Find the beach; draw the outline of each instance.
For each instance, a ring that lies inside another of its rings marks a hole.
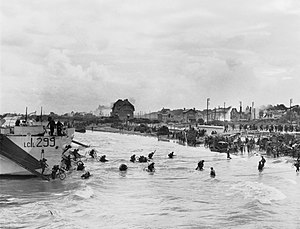
[[[84,133],[75,133],[75,139],[80,142],[84,142],[92,146],[79,151],[83,154],[94,148],[98,153],[98,157],[105,154],[109,162],[103,163],[91,159],[83,160],[87,170],[93,175],[87,180],[80,178],[82,171],[74,171],[68,174],[66,180],[43,181],[39,179],[13,180],[0,180],[1,191],[0,198],[1,211],[0,228],[7,228],[105,228],[131,228],[135,229],[146,228],[254,228],[272,228],[276,229],[287,228],[296,229],[300,223],[298,211],[300,202],[298,196],[300,181],[291,163],[284,157],[275,159],[267,157],[264,172],[257,171],[257,164],[260,159],[259,153],[231,155],[231,160],[226,160],[226,154],[212,152],[204,147],[191,147],[165,142],[158,141],[154,138],[146,138],[142,136],[91,131]],[[132,163],[128,160],[132,154],[141,155],[147,155],[156,149],[152,160],[155,164],[155,173],[149,173],[145,170],[147,163]],[[199,160],[205,160],[203,172],[195,170]],[[118,171],[120,164],[127,164],[128,168],[127,172]],[[210,166],[216,170],[216,178],[209,177]],[[169,159],[167,154],[173,151],[175,155],[173,159]]]

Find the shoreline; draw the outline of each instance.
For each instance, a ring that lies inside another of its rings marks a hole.
[[[158,138],[158,137],[156,133],[142,133],[138,131],[129,130],[112,128],[113,127],[107,126],[100,126],[95,127],[86,127],[86,130],[93,131],[105,132],[110,133],[117,133],[122,134],[135,135],[149,137],[153,137]],[[297,136],[300,136],[300,132],[276,132],[262,131],[254,130],[244,131],[240,131],[236,130],[234,131],[230,130],[232,131],[222,132],[218,133],[218,135],[225,136],[234,134],[249,135],[261,135],[280,134],[289,134]],[[169,138],[167,137],[168,140],[172,140],[172,138]]]
[[[113,133],[126,134],[131,135],[135,135],[149,137],[153,137],[157,138],[157,135],[152,133],[143,133],[135,131],[131,131],[122,129],[122,130],[110,127],[104,126],[106,127],[96,127],[90,128],[92,127],[87,127],[86,129],[93,132],[94,131],[102,132]]]
[[[110,133],[114,133],[132,135],[136,136],[153,137],[157,139],[159,141],[163,141],[173,143],[182,144],[177,139],[165,137],[159,138],[156,134],[152,133],[143,133],[131,130],[132,131],[121,129],[119,129],[113,128],[109,126],[105,126],[99,127],[93,127],[93,130],[91,127],[85,128],[88,130],[93,132],[94,131]],[[257,134],[260,135],[269,134],[271,133],[260,132],[260,131],[253,133],[252,131],[246,132],[242,134],[250,135],[254,136],[253,135]],[[260,153],[257,147],[254,147],[257,149],[253,149],[253,150],[262,155],[266,155],[272,157],[272,155],[267,155],[267,151],[261,152]],[[237,133],[230,133],[230,131],[226,133],[222,133],[218,135],[224,137],[229,134],[231,135]],[[191,145],[184,143],[185,146],[186,144],[190,147],[198,147],[204,144]],[[295,133],[288,133],[296,136],[299,135],[299,131]],[[293,160],[294,156],[290,155],[284,155],[292,158]],[[281,158],[283,155],[281,155],[276,157]],[[209,151],[213,152],[212,150]],[[218,152],[221,153],[223,152]]]

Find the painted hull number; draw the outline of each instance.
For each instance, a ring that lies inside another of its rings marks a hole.
[[[24,142],[24,147],[55,147],[55,137],[50,137],[52,138],[46,137],[40,137],[36,138],[36,141],[34,141],[32,137],[29,142]]]

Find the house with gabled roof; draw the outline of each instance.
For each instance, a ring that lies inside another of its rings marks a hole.
[[[172,117],[171,110],[169,109],[163,108],[162,110],[158,112],[158,119],[160,122],[164,122],[165,123],[171,121],[172,121]]]
[[[195,108],[191,109],[188,109],[183,111],[183,121],[186,123],[195,123],[197,120],[197,110],[196,112]]]
[[[133,105],[128,101],[128,99],[123,100],[119,99],[113,105],[111,115],[112,116],[118,117],[119,119],[124,121],[133,118],[135,109]]]

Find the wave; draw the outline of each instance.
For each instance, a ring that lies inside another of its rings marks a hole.
[[[281,191],[271,186],[266,185],[258,182],[252,182],[249,181],[245,182],[241,182],[238,184],[232,186],[231,189],[235,191],[233,195],[239,194],[243,196],[245,200],[246,199],[251,199],[256,200],[263,204],[272,204],[272,201],[276,201],[285,199],[286,197]]]
[[[92,188],[89,186],[85,186],[83,189],[79,190],[77,190],[74,194],[75,198],[76,196],[84,199],[88,199],[93,197],[94,196],[94,192]]]
[[[297,183],[297,181],[296,180],[288,179],[284,179],[290,183],[291,183],[296,185]]]

